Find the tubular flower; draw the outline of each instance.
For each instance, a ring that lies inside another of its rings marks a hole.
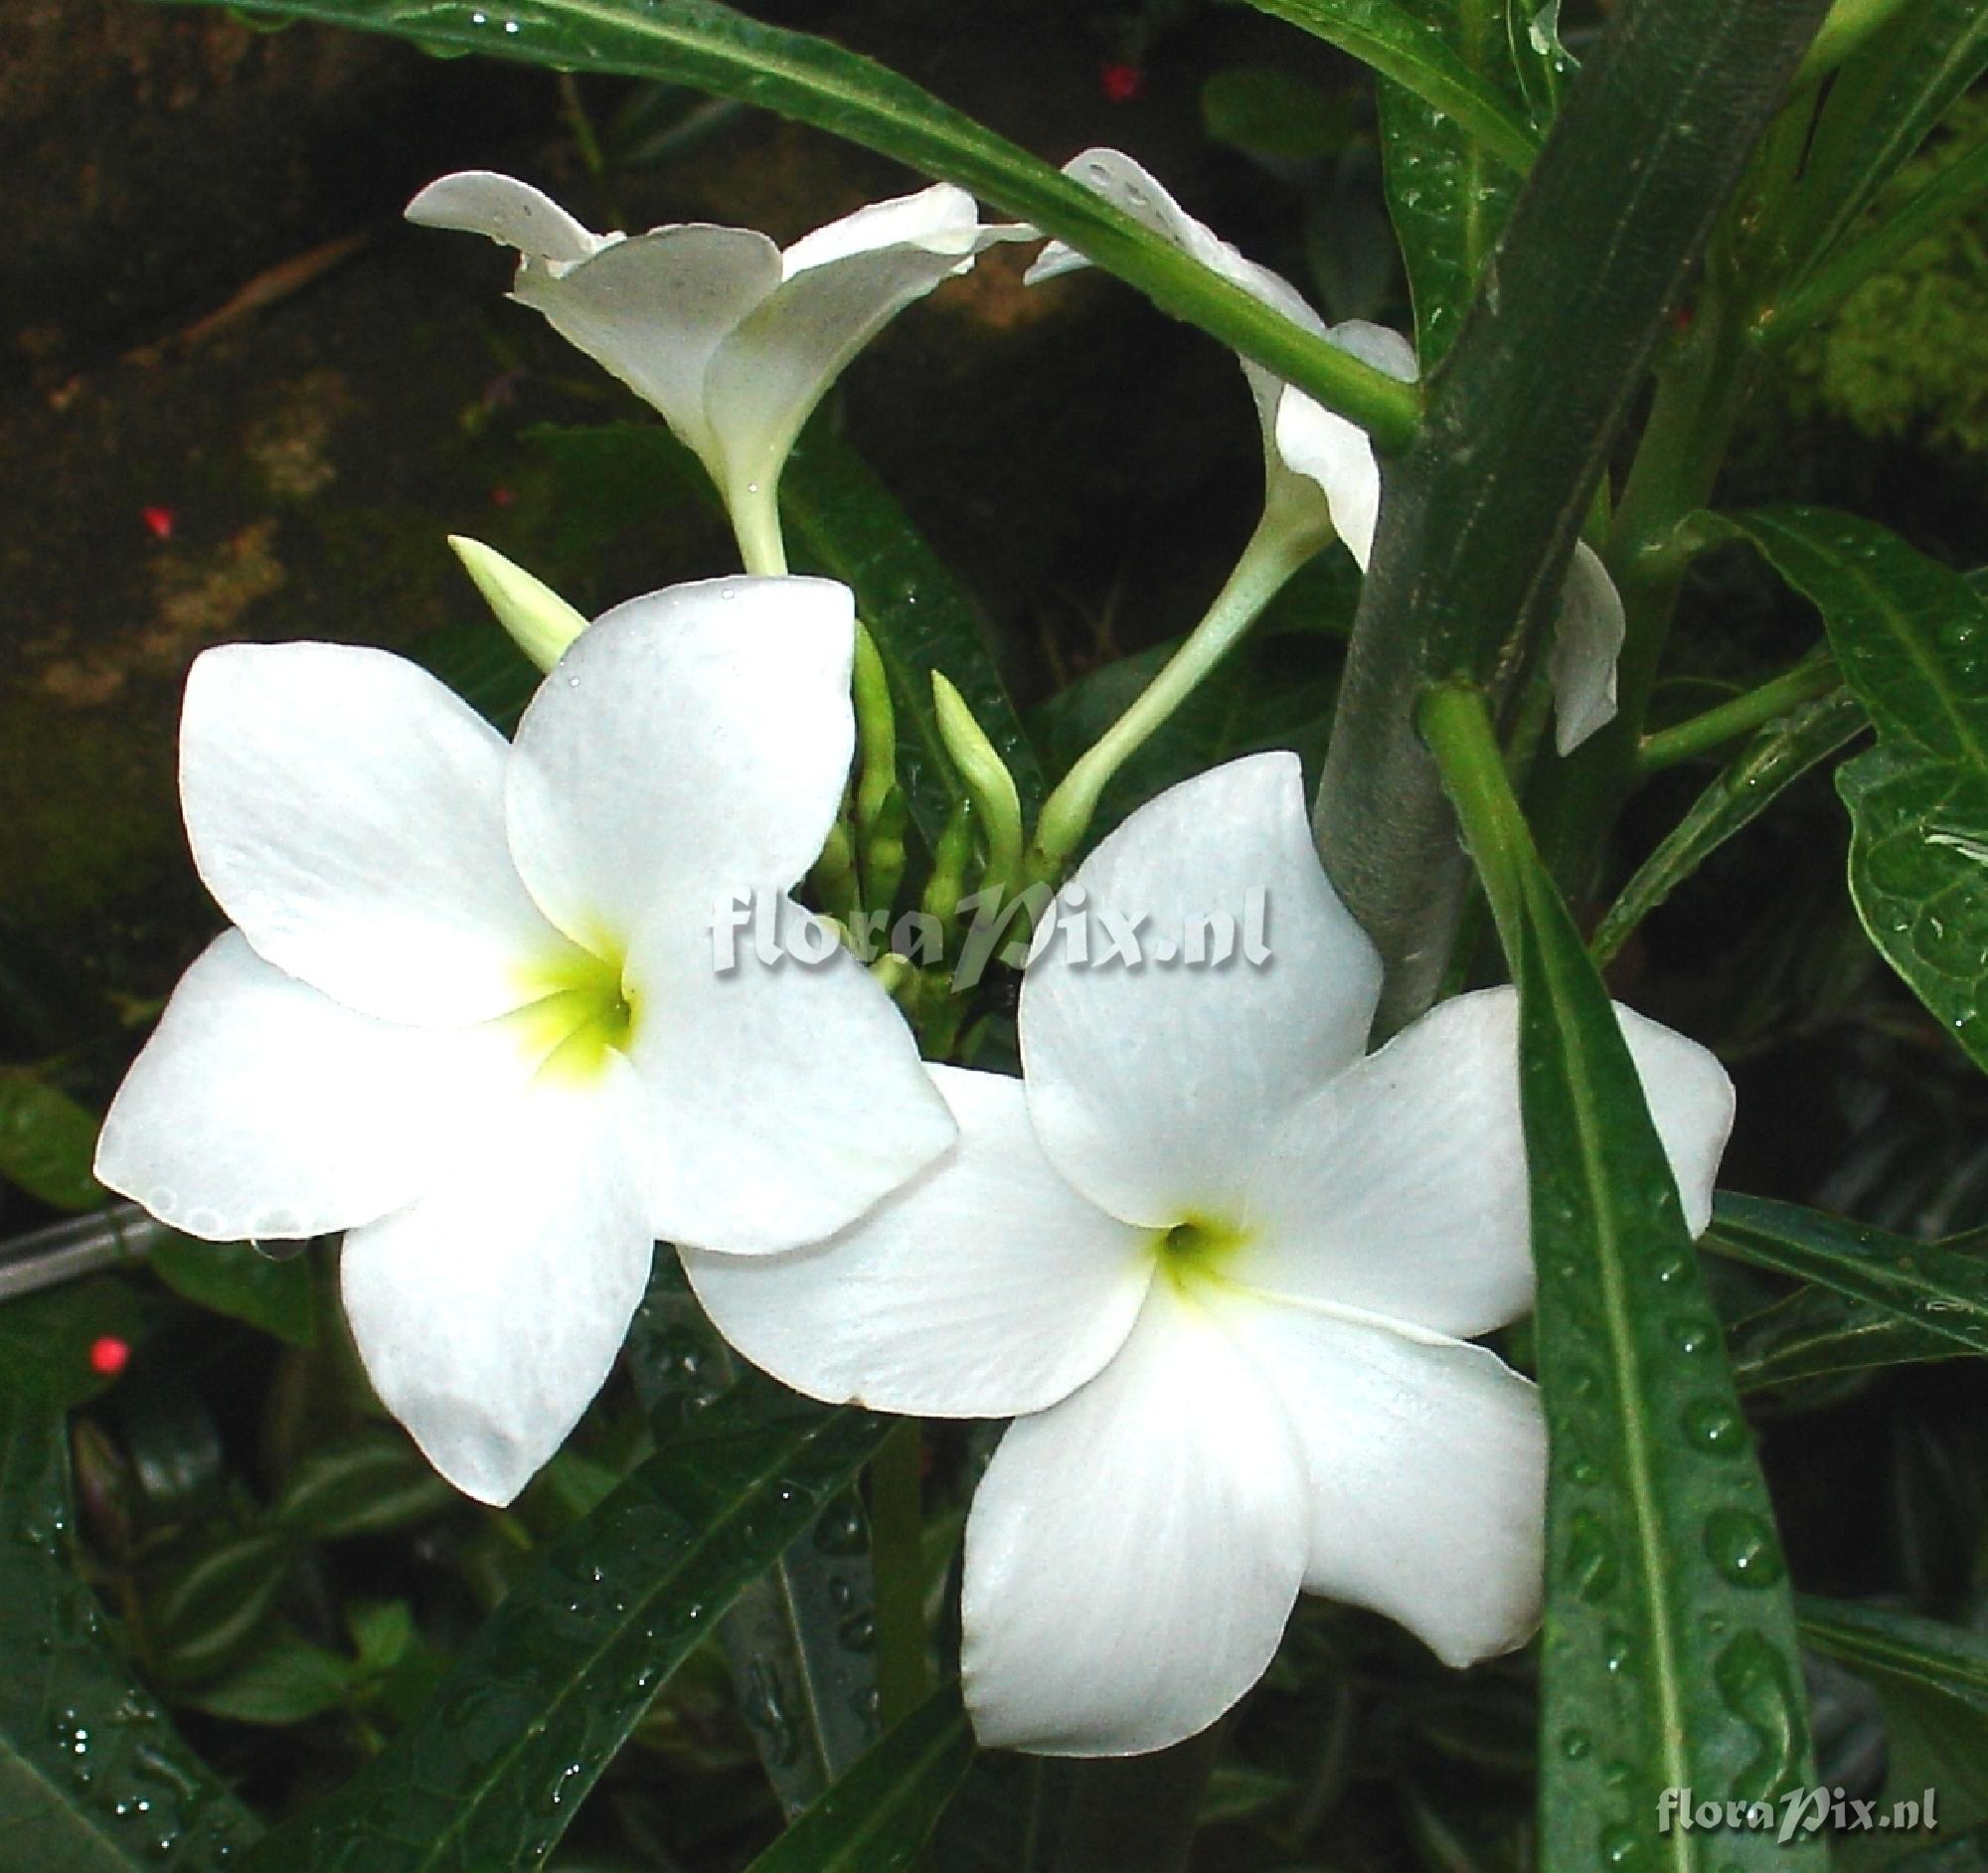
[[[444,176],[416,194],[405,213],[414,223],[482,234],[522,254],[512,294],[657,409],[675,434],[700,456],[727,502],[751,571],[782,572],[775,502],[777,480],[793,440],[834,378],[898,311],[972,265],[979,252],[998,241],[1035,238],[1032,229],[980,225],[973,198],[949,184],[867,206],[806,236],[784,251],[758,232],[700,224],[668,225],[637,235],[591,233],[537,189],[505,175],[473,170]]]
[[[234,924],[190,968],[113,1103],[98,1145],[96,1175],[176,1228],[211,1241],[346,1233],[340,1279],[358,1349],[381,1397],[446,1477],[479,1500],[507,1502],[557,1448],[606,1376],[646,1281],[655,1237],[771,1251],[836,1230],[946,1148],[954,1130],[893,1006],[850,955],[837,950],[825,966],[714,966],[713,903],[734,892],[780,893],[813,862],[832,821],[851,758],[852,596],[827,581],[727,579],[658,593],[614,608],[580,638],[530,704],[512,745],[413,663],[378,650],[316,643],[209,649],[189,674],[181,746],[182,802],[197,869]]]
[[[1211,1724],[1263,1673],[1301,1589],[1384,1612],[1456,1666],[1520,1645],[1537,1625],[1542,1592],[1546,1438],[1534,1388],[1473,1339],[1526,1311],[1533,1293],[1512,991],[1455,998],[1363,1059],[1381,974],[1377,954],[1332,891],[1311,851],[1297,760],[1275,753],[1239,761],[1169,790],[1104,839],[1060,896],[1050,937],[1024,981],[1019,1015],[1025,1079],[932,1067],[961,1131],[950,1153],[832,1240],[773,1259],[685,1252],[688,1276],[717,1325],[746,1357],[813,1397],[937,1417],[1014,1417],[972,1504],[965,1539],[963,1673],[981,1741],[1055,1755],[1121,1755],[1161,1749]],[[1703,1228],[1733,1106],[1730,1082],[1706,1050],[1628,1011],[1619,1011],[1694,1230]],[[1261,943],[1205,968],[1225,914],[1233,931],[1255,891],[1268,914]]]
[[[1340,537],[1364,573],[1369,563],[1383,494],[1379,464],[1367,432],[1246,358],[1240,360],[1256,406],[1264,449],[1266,529],[1321,547]],[[1359,319],[1328,326],[1283,276],[1246,258],[1184,209],[1144,167],[1114,148],[1087,148],[1064,167],[1068,174],[1231,282],[1298,325],[1404,383],[1417,379],[1418,363],[1408,339],[1388,328]],[[1621,601],[1599,558],[1581,543],[1575,550],[1550,663],[1557,710],[1556,745],[1565,756],[1615,714],[1615,666],[1626,630]],[[1051,242],[1025,275],[1031,284],[1088,264],[1062,242]]]

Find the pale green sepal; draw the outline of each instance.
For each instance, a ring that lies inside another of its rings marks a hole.
[[[538,668],[548,672],[590,621],[542,582],[485,544],[463,536],[449,536],[447,540],[503,627]]]
[[[988,850],[983,886],[1007,888],[1017,880],[1022,855],[1023,835],[1020,799],[1012,773],[954,685],[936,668],[931,674],[937,725],[942,740],[970,796]]]

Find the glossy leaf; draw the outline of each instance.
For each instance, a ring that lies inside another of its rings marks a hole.
[[[923,174],[955,184],[1068,244],[1146,292],[1164,309],[1197,325],[1396,444],[1411,432],[1418,405],[1413,391],[1319,339],[1103,202],[1094,193],[884,67],[820,38],[763,24],[714,0],[515,0],[494,9],[470,0],[258,0],[255,13],[398,35],[437,54],[476,53],[579,73],[608,73],[687,85],[780,112],[891,156]]]
[[[293,1725],[338,1707],[349,1695],[355,1675],[352,1663],[335,1652],[311,1643],[291,1627],[279,1626],[227,1674],[178,1696],[178,1703],[241,1723],[276,1727]]]
[[[148,1263],[161,1279],[180,1296],[208,1309],[241,1320],[293,1345],[305,1347],[315,1344],[317,1324],[316,1293],[308,1261],[298,1256],[276,1261],[244,1243],[213,1244],[169,1234],[152,1248]]]
[[[1588,947],[1597,965],[1605,967],[1640,924],[1721,847],[1760,816],[1789,785],[1843,748],[1868,725],[1862,706],[1842,690],[1807,704],[1759,732],[1718,775],[1630,878],[1596,928]]]
[[[257,1831],[254,1821],[190,1753],[148,1695],[131,1682],[91,1593],[75,1574],[66,1548],[73,1511],[63,1414],[0,1385],[0,1857],[7,1866],[31,1873],[208,1873],[221,1854],[245,1848]]]
[[[1820,1847],[1782,1847],[1760,1835],[1676,1830],[1653,1841],[1651,1823],[1664,1788],[1690,1788],[1709,1800],[1771,1800],[1812,1781],[1805,1704],[1779,1538],[1672,1177],[1610,1001],[1520,815],[1481,694],[1458,686],[1433,696],[1421,715],[1494,910],[1520,994],[1520,1084],[1538,1287],[1534,1335],[1550,1442],[1539,1807],[1543,1869],[1570,1873],[1638,1856],[1676,1870],[1819,1869]]]
[[[1988,602],[1958,574],[1926,558],[1875,522],[1824,510],[1780,507],[1704,521],[1705,528],[1748,540],[1821,611],[1843,676],[1879,731],[1879,747],[1841,768],[1837,784],[1853,819],[1849,885],[1859,915],[1874,943],[1930,1010],[1981,1066],[1988,1067]]]
[[[1964,1354],[1951,1338],[1933,1335],[1917,1323],[1827,1288],[1810,1285],[1734,1324],[1727,1339],[1737,1385],[1744,1395],[1826,1381],[1841,1381],[1904,1363],[1945,1360]],[[1834,1399],[1833,1387],[1823,1391],[1823,1403]]]
[[[1706,1245],[1755,1266],[1804,1279],[1887,1316],[1923,1339],[1946,1342],[1948,1355],[1988,1356],[1988,1261],[1942,1245],[1919,1243],[1790,1204],[1722,1192]]]
[[[1397,0],[1248,0],[1258,10],[1275,15],[1342,49],[1420,100],[1427,109],[1456,122],[1469,137],[1510,169],[1523,174],[1537,151],[1538,139],[1530,123],[1498,86],[1485,81],[1482,68],[1461,57],[1443,30]],[[1501,41],[1506,27],[1501,17],[1496,23]]]
[[[809,1528],[757,1579],[745,1588],[718,1626],[740,1706],[771,1785],[790,1817],[818,1799],[877,1738],[877,1675],[869,1537],[861,1503],[853,1491],[829,1500]],[[699,1307],[674,1257],[659,1257],[645,1299],[634,1320],[624,1357],[660,1439],[697,1416],[740,1375],[736,1358]]]
[[[331,1798],[277,1830],[247,1864],[255,1873],[467,1873],[539,1867],[661,1684],[747,1583],[757,1577],[851,1478],[890,1429],[883,1419],[806,1404],[762,1382],[749,1382],[711,1406],[533,1565],[462,1654],[439,1694],[385,1751]]]
[[[1988,66],[1988,13],[1974,0],[1914,0],[1844,66],[1835,80],[1815,131],[1786,237],[1800,271],[1816,265],[1856,226],[1888,178],[1913,153],[1923,138]]]
[[[912,1863],[974,1758],[974,1745],[956,1685],[947,1685],[896,1726],[765,1851],[752,1862],[748,1873],[897,1873]]]
[[[99,1120],[70,1096],[30,1073],[0,1069],[0,1178],[13,1183],[41,1202],[60,1210],[85,1211],[109,1201],[109,1195],[90,1174]]]
[[[114,1376],[97,1372],[90,1355],[97,1342],[108,1337],[133,1346],[143,1329],[143,1312],[133,1289],[117,1279],[100,1277],[52,1288],[0,1303],[0,1392],[14,1391],[58,1409],[80,1405],[104,1390]]]

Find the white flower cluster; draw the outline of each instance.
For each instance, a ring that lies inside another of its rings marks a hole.
[[[748,1359],[810,1397],[928,1417],[1014,1419],[974,1499],[965,1539],[963,1676],[984,1742],[1071,1756],[1153,1751],[1211,1724],[1262,1674],[1300,1590],[1379,1609],[1458,1665],[1524,1642],[1539,1618],[1546,1448],[1534,1388],[1475,1339],[1526,1312],[1533,1289],[1511,991],[1460,996],[1366,1057],[1380,964],[1313,855],[1294,757],[1257,755],[1185,781],[1129,817],[1074,874],[1065,902],[1168,926],[1261,893],[1277,916],[1268,965],[1235,970],[1081,969],[1045,957],[1021,988],[1022,1079],[925,1064],[884,988],[845,951],[824,968],[712,967],[711,905],[772,902],[796,932],[813,917],[789,896],[831,832],[853,759],[854,603],[840,585],[784,577],[773,492],[792,437],[839,368],[900,308],[1024,229],[981,227],[970,198],[944,187],[860,211],[782,252],[756,233],[699,226],[595,237],[534,189],[480,172],[434,183],[409,212],[521,249],[516,295],[648,399],[713,472],[755,573],[636,597],[573,635],[509,745],[431,677],[385,652],[323,644],[222,647],[200,657],[187,684],[180,785],[195,864],[232,925],[190,968],[105,1120],[96,1171],[174,1227],[213,1241],[343,1233],[342,1295],[371,1381],[444,1476],[481,1501],[508,1502],[562,1444],[609,1372],[662,1238],[719,1329]],[[1381,478],[1362,432],[1249,365],[1264,431],[1269,515],[1366,560]],[[1706,1051],[1625,1011],[1620,1017],[1696,1229],[1732,1114],[1730,1083]],[[1289,286],[1218,242],[1124,157],[1088,151],[1072,171],[1311,331],[1325,330]],[[1323,334],[1405,378],[1414,359],[1395,334],[1344,326]],[[1034,277],[1073,261],[1053,246]]]

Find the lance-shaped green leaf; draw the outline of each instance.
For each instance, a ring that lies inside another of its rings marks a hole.
[[[1507,682],[1557,610],[1569,557],[1653,346],[1824,9],[1824,0],[1624,0],[1572,86],[1455,341],[1429,384],[1429,412],[1412,445],[1393,461],[1316,810],[1321,852],[1339,891],[1390,966],[1380,1025],[1391,1030],[1421,1011],[1441,980],[1468,880],[1433,766],[1414,730],[1415,699],[1430,684],[1458,674]]]
[[[1425,376],[1438,364],[1457,334],[1461,318],[1512,211],[1524,172],[1502,159],[1474,125],[1404,83],[1382,83],[1379,93],[1385,183],[1390,216],[1402,249],[1414,311],[1417,353]],[[1502,0],[1430,0],[1431,19],[1424,27],[1484,88],[1516,112],[1519,89]]]
[[[1758,733],[1705,790],[1626,883],[1596,929],[1588,946],[1597,966],[1605,967],[1644,919],[1719,849],[1766,810],[1794,781],[1836,753],[1868,725],[1862,706],[1844,690],[1805,704]]]
[[[65,1416],[0,1381],[0,1520],[8,1532],[0,1553],[0,1860],[23,1873],[208,1873],[223,1852],[241,1852],[259,1830],[253,1819],[183,1745],[156,1704],[130,1680],[89,1591],[78,1577],[65,1550],[73,1512]]]
[[[1162,308],[1201,327],[1393,445],[1407,440],[1419,407],[1414,391],[1310,334],[1101,201],[1096,195],[903,77],[823,39],[763,24],[714,0],[514,0],[492,7],[479,0],[256,0],[257,18],[302,19],[402,36],[437,54],[476,52],[570,72],[608,73],[683,85],[773,110],[882,152],[928,176],[953,183],[1059,239],[1149,294]]]
[[[1441,28],[1396,0],[1249,0],[1259,10],[1277,16],[1340,48],[1421,100],[1427,108],[1455,121],[1465,133],[1509,168],[1523,174],[1537,152],[1538,139],[1525,116],[1500,89],[1457,53]],[[1506,30],[1499,5],[1485,9],[1496,18],[1501,38]]]
[[[1930,560],[1873,521],[1823,510],[1781,507],[1705,521],[1703,526],[1750,541],[1821,611],[1844,679],[1877,726],[1880,747],[1841,768],[1837,784],[1853,818],[1850,891],[1866,930],[1883,955],[1978,1063],[1988,1068],[1988,602],[1958,574]]]
[[[1856,225],[1885,183],[1988,65],[1988,11],[1975,0],[1912,0],[1838,73],[1815,131],[1785,238],[1799,273],[1819,263]]]
[[[67,1094],[28,1072],[0,1069],[0,1178],[13,1183],[43,1203],[62,1210],[87,1210],[109,1202],[109,1194],[95,1181],[90,1168],[98,1125],[96,1117]]]
[[[1737,1387],[1748,1395],[1821,1381],[1843,1381],[1900,1364],[1950,1359],[1966,1351],[1949,1337],[1933,1335],[1917,1322],[1819,1285],[1809,1285],[1734,1324],[1727,1336]],[[1822,1387],[1815,1403],[1832,1403],[1839,1394],[1834,1386]]]
[[[1751,1265],[1811,1281],[1885,1315],[1930,1340],[1946,1342],[1947,1355],[1988,1356],[1988,1264],[1981,1257],[1941,1245],[1916,1242],[1791,1204],[1722,1192],[1706,1244]]]
[[[1767,1836],[1677,1831],[1651,1838],[1662,1789],[1688,1787],[1709,1799],[1772,1800],[1810,1781],[1807,1723],[1780,1544],[1667,1161],[1609,999],[1514,803],[1481,695],[1455,688],[1435,693],[1421,713],[1490,898],[1520,990],[1520,1081],[1538,1286],[1536,1340],[1551,1445],[1540,1799],[1543,1867],[1563,1873],[1626,1860],[1674,1869],[1819,1868],[1820,1847],[1780,1848]]]
[[[718,1625],[740,1704],[769,1782],[790,1817],[819,1798],[877,1738],[877,1668],[869,1533],[854,1490],[829,1500],[812,1523],[763,1574],[741,1593]],[[625,1357],[639,1397],[662,1438],[694,1417],[739,1377],[739,1362],[692,1296],[676,1257],[659,1257],[646,1295],[631,1324]]]
[[[974,1747],[957,1686],[947,1685],[895,1727],[769,1848],[751,1863],[748,1873],[895,1873],[912,1863],[973,1760]]]
[[[449,1679],[419,1716],[340,1791],[270,1835],[245,1863],[252,1873],[473,1873],[539,1867],[668,1675],[736,1599],[853,1476],[888,1432],[889,1422],[861,1412],[827,1410],[753,1381],[713,1404],[542,1557],[467,1646]]]

